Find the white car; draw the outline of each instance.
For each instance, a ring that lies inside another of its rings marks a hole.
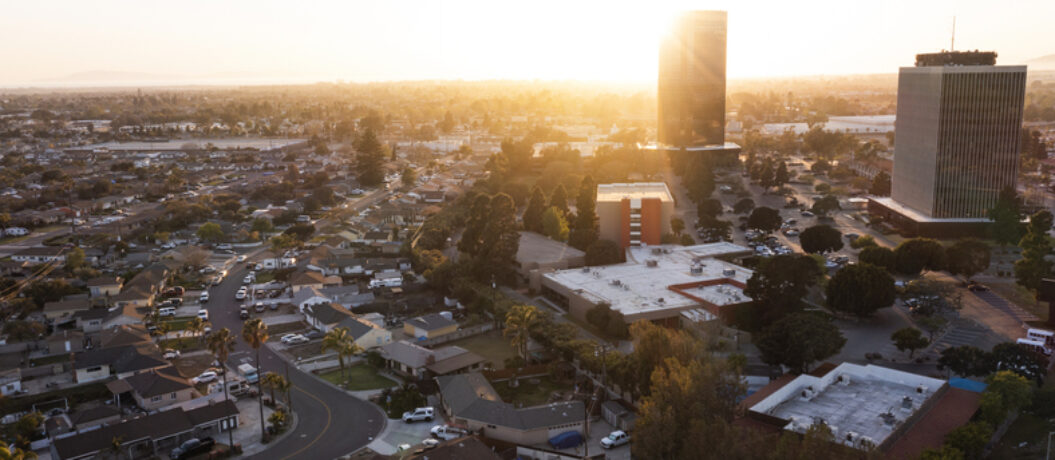
[[[180,356],[180,352],[177,350],[170,349],[166,349],[163,354],[163,358],[166,359],[170,360],[178,358]]]
[[[251,274],[247,274],[243,279],[243,284],[246,285],[253,283],[255,281],[255,277]]]
[[[289,340],[301,334],[289,333],[291,334],[286,334],[282,336],[280,340],[282,344],[283,343],[288,343]]]
[[[441,441],[437,439],[433,438],[428,438],[422,441],[422,445],[426,448],[433,448],[440,444]]]
[[[209,319],[209,314],[208,310],[204,309],[200,309],[196,315],[204,321],[208,321]]]
[[[217,380],[218,374],[214,371],[206,371],[197,376],[192,379],[192,383],[197,384],[203,383],[207,383]]]
[[[238,300],[244,300],[247,296],[247,292],[248,291],[243,288],[238,291],[235,295],[235,299]]]
[[[306,337],[299,334],[287,340],[286,343],[288,345],[296,345],[306,343],[311,340]]]
[[[432,436],[442,440],[450,440],[462,437],[468,434],[466,430],[459,428],[446,425],[437,425],[432,427],[430,431]]]
[[[417,421],[431,421],[434,417],[434,407],[420,407],[412,411],[403,412],[402,419],[405,423],[411,423]]]
[[[600,441],[602,447],[607,449],[620,446],[629,443],[630,439],[630,435],[620,429],[611,433]]]
[[[210,298],[208,291],[203,291],[200,296],[199,301],[201,303],[207,303],[209,300],[209,296]]]
[[[247,257],[247,256],[243,254],[244,255],[239,255],[237,259],[238,262],[242,262],[246,261]]]

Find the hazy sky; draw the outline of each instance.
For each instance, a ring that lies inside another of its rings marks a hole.
[[[164,2],[148,1],[28,1],[2,0],[0,7],[0,85],[40,84],[42,80],[88,71],[118,71],[183,76],[215,76],[219,74],[300,80],[515,79],[565,79],[652,82],[656,75],[658,43],[674,12],[689,9],[724,9],[729,11],[728,73],[733,77],[895,72],[898,66],[912,64],[914,53],[948,48],[953,14],[957,15],[957,49],[992,49],[1000,53],[999,63],[1012,64],[1055,52],[1055,0],[840,0],[644,1],[582,0],[482,1],[438,0],[411,1],[385,0],[312,1],[242,0]]]

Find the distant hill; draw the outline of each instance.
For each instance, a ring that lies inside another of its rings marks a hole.
[[[164,80],[178,79],[180,76],[156,74],[141,72],[113,71],[98,70],[100,71],[94,71],[80,72],[60,77],[48,79],[45,81],[64,82],[110,82],[133,81]]]
[[[1048,55],[1028,60],[1023,63],[1029,66],[1029,70],[1055,70],[1055,54]]]

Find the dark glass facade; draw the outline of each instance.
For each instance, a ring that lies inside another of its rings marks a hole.
[[[661,44],[658,83],[658,141],[662,144],[678,147],[720,145],[724,143],[726,88],[726,59],[727,13],[723,11],[694,11],[685,13],[678,18],[671,33]]]

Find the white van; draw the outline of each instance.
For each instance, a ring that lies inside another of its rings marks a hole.
[[[199,301],[201,303],[207,303],[209,300],[209,292],[207,291],[203,291],[200,296]]]
[[[1024,346],[1036,352],[1041,353],[1047,356],[1052,355],[1052,349],[1047,346],[1044,342],[1036,340],[1025,339],[1019,338],[1021,339],[1017,339],[1017,344]]]
[[[165,307],[158,309],[159,316],[166,317],[174,317],[176,314],[176,309],[173,307]]]
[[[248,363],[245,363],[238,366],[238,370],[240,374],[244,377],[247,382],[251,384],[256,383],[259,379],[258,372],[255,367]]]
[[[1055,332],[1039,329],[1032,329],[1032,328],[1027,331],[1027,339],[1041,342],[1046,344],[1047,347],[1051,348],[1055,348]]]

